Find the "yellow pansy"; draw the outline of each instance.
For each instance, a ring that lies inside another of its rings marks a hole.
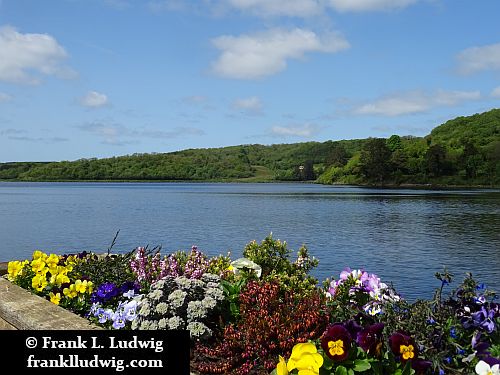
[[[65,272],[60,272],[62,273],[52,274],[52,275],[50,279],[50,283],[55,285],[60,286],[65,283],[69,283],[70,281],[69,277],[67,276]]]
[[[47,257],[45,261],[50,269],[51,268],[56,267],[59,262],[59,257],[55,254],[49,254],[51,255]]]
[[[87,291],[90,295],[93,291],[93,283],[92,281],[88,281],[87,284]]]
[[[72,284],[68,287],[70,288],[64,288],[63,290],[63,294],[69,298],[71,299],[77,297],[78,293],[76,290],[75,285],[76,284]]]
[[[40,259],[44,261],[48,256],[43,252],[39,250],[35,250],[32,256],[33,260]]]
[[[48,285],[45,275],[37,274],[39,275],[35,275],[32,280],[32,287],[38,291],[40,292],[41,291]]]
[[[12,261],[8,263],[8,279],[11,281],[13,281],[19,274],[22,270],[24,266],[24,263],[19,261]]]
[[[276,371],[277,375],[288,375],[288,371],[285,359],[281,356],[279,356],[279,363],[277,364]]]
[[[76,280],[75,285],[75,290],[79,293],[83,294],[86,292],[87,288],[88,281],[86,280],[84,281],[80,280]]]
[[[66,271],[69,272],[73,271],[73,265],[71,264],[66,264],[65,267]]]
[[[50,272],[51,276],[56,275],[59,273],[58,267],[51,264],[49,265],[48,263],[49,274]]]
[[[76,264],[76,260],[77,258],[73,255],[71,255],[67,257],[65,263],[67,265],[71,265],[71,266]]]
[[[61,294],[59,293],[53,294],[55,293],[49,292],[50,302],[55,303],[53,304],[59,305],[61,298]]]
[[[329,341],[328,344],[329,352],[332,356],[339,355],[343,355],[344,353],[344,344],[342,340],[339,340],[335,341]]]
[[[414,346],[410,344],[411,345],[405,346],[407,345],[400,345],[400,353],[402,354],[402,358],[405,360],[406,360],[414,358]]]
[[[46,264],[43,260],[42,258],[35,258],[31,263],[32,271],[36,272],[36,273],[40,272],[45,268]]]
[[[43,256],[43,252],[39,250],[35,250],[32,255],[32,258],[33,260],[41,258]]]
[[[317,349],[315,345],[311,343],[299,343],[294,346],[291,356],[287,364],[287,370],[292,371],[293,369],[297,369],[300,375],[319,375],[319,369],[323,364],[323,358],[321,354],[317,353]]]

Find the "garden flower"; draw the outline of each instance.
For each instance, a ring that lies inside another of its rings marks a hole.
[[[97,303],[93,303],[89,311],[89,315],[94,315],[95,317],[96,313],[100,307],[101,306]]]
[[[432,365],[433,364],[429,361],[427,361],[417,358],[413,360],[411,364],[413,369],[415,370],[417,374],[423,374],[427,373],[427,371]]]
[[[49,254],[51,255],[47,257],[45,261],[47,265],[49,268],[53,268],[56,267],[59,262],[59,256],[58,256],[55,254]]]
[[[126,294],[124,293],[131,294],[131,299],[135,294],[135,293],[139,292],[140,288],[140,285],[135,282],[131,281],[127,281],[121,285],[119,289],[119,293]]]
[[[49,292],[50,302],[55,303],[53,304],[59,305],[61,298],[61,294],[59,293],[54,294],[53,292]]]
[[[374,316],[379,314],[382,313],[382,309],[380,304],[376,303],[368,303],[363,307],[364,311],[368,313],[369,315]]]
[[[199,338],[205,335],[205,334],[210,335],[211,335],[211,331],[206,325],[201,322],[196,321],[192,321],[187,325],[186,329],[190,332],[190,336]]]
[[[136,296],[135,291],[132,289],[122,294],[123,297],[131,299]]]
[[[277,364],[276,371],[277,375],[288,375],[288,371],[286,362],[284,358],[280,355],[279,358],[279,363]]]
[[[79,279],[75,281],[75,289],[77,293],[79,293],[83,294],[86,292],[87,288],[88,281],[87,280],[83,281]]]
[[[49,268],[50,275],[51,273],[50,282],[52,284],[56,284],[57,286],[61,286],[61,284],[68,283],[71,281],[67,275],[69,271],[66,267],[62,266],[56,266],[58,265]]]
[[[260,278],[261,277],[262,269],[259,265],[249,259],[245,258],[239,258],[231,263],[232,268],[233,266],[233,271],[235,275],[238,275],[242,269],[249,269],[254,270],[258,278]]]
[[[110,320],[113,314],[114,313],[110,310],[108,309],[98,308],[94,316],[96,316],[98,319],[99,323],[104,324],[109,318]]]
[[[379,356],[381,351],[382,345],[382,332],[384,328],[384,323],[378,323],[367,327],[357,334],[357,342],[360,347],[366,352],[371,355],[375,356]]]
[[[71,299],[77,297],[78,293],[76,290],[75,285],[76,284],[71,284],[68,288],[64,288],[63,290],[63,294],[69,298]]]
[[[48,283],[44,274],[37,274],[39,275],[35,275],[32,280],[32,287],[35,289],[40,292],[48,285]]]
[[[294,346],[290,357],[287,364],[287,370],[292,371],[293,369],[297,369],[300,375],[319,375],[319,369],[323,364],[323,357],[318,353],[315,345],[311,343],[299,343]]]
[[[335,324],[329,326],[323,334],[321,338],[321,345],[326,355],[335,361],[341,361],[345,360],[348,356],[352,341],[351,336],[349,332],[343,325],[339,324]]]
[[[47,258],[47,254],[46,254],[39,250],[35,250],[32,256],[33,260],[41,259],[42,261]]]
[[[127,321],[132,321],[136,318],[137,314],[137,310],[138,304],[136,300],[132,300],[128,302],[127,302],[124,307],[124,316]]]
[[[414,343],[412,339],[408,336],[400,332],[397,332],[390,336],[389,340],[389,344],[392,350],[395,355],[400,357],[403,362],[415,358],[417,355],[417,351]]]
[[[32,271],[36,273],[40,273],[41,272],[45,269],[46,265],[46,263],[41,259],[43,258],[36,258],[38,259],[34,259],[31,263]]]
[[[10,281],[14,281],[14,280],[22,270],[24,267],[24,266],[23,262],[17,261],[13,261],[8,263],[8,278]]]
[[[92,295],[91,300],[93,302],[104,302],[118,295],[119,294],[119,290],[114,283],[110,282],[107,282],[100,285],[95,293]]]
[[[491,333],[495,330],[495,323],[494,321],[495,313],[492,309],[488,311],[483,305],[480,311],[471,314],[473,321],[473,325],[481,328],[485,330],[486,332]]]
[[[112,327],[115,329],[120,329],[124,327],[125,327],[126,320],[124,316],[118,313],[114,313],[112,317],[113,321]]]
[[[498,364],[491,366],[485,362],[481,360],[476,364],[475,368],[476,374],[483,375],[500,375],[500,369]]]

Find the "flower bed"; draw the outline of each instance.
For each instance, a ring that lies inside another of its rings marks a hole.
[[[408,303],[392,287],[366,271],[345,269],[337,279],[324,281],[322,288],[309,273],[319,262],[302,246],[293,262],[287,244],[269,236],[260,243],[252,242],[245,247],[242,258],[232,261],[229,256],[207,257],[194,246],[190,251],[161,256],[159,249],[138,248],[127,254],[99,256],[87,253],[61,256],[35,251],[31,260],[9,262],[7,276],[10,281],[49,301],[70,311],[105,329],[185,329],[190,332],[192,344],[192,370],[202,374],[224,373],[239,374],[367,374],[437,374],[460,373],[497,374],[500,361],[500,306],[494,302],[495,295],[468,275],[455,290],[447,292],[453,276],[446,271],[436,274],[439,284],[434,299]]]

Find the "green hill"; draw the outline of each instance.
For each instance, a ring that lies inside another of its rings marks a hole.
[[[453,119],[437,127],[426,137],[400,136],[394,135],[386,139],[381,138],[271,145],[245,145],[208,149],[192,149],[168,153],[137,154],[103,159],[81,159],[76,161],[0,163],[0,180],[40,181],[124,181],[128,180],[161,181],[234,181],[246,182],[310,180],[328,184],[373,184],[378,185],[419,184],[500,186],[500,108],[480,114]]]

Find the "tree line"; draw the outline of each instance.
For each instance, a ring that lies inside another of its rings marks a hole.
[[[244,145],[210,149],[192,149],[168,153],[137,154],[101,159],[82,159],[74,161],[48,162],[16,162],[0,164],[0,180],[42,181],[117,181],[130,180],[171,181],[232,181],[255,177],[257,171],[256,166],[265,167],[269,172],[264,179],[282,181],[315,181],[327,184],[372,184],[376,185],[421,184],[460,185],[500,185],[500,108],[467,117],[459,117],[434,128],[428,136],[422,137],[392,135],[388,138],[374,138],[350,140],[269,145]]]

